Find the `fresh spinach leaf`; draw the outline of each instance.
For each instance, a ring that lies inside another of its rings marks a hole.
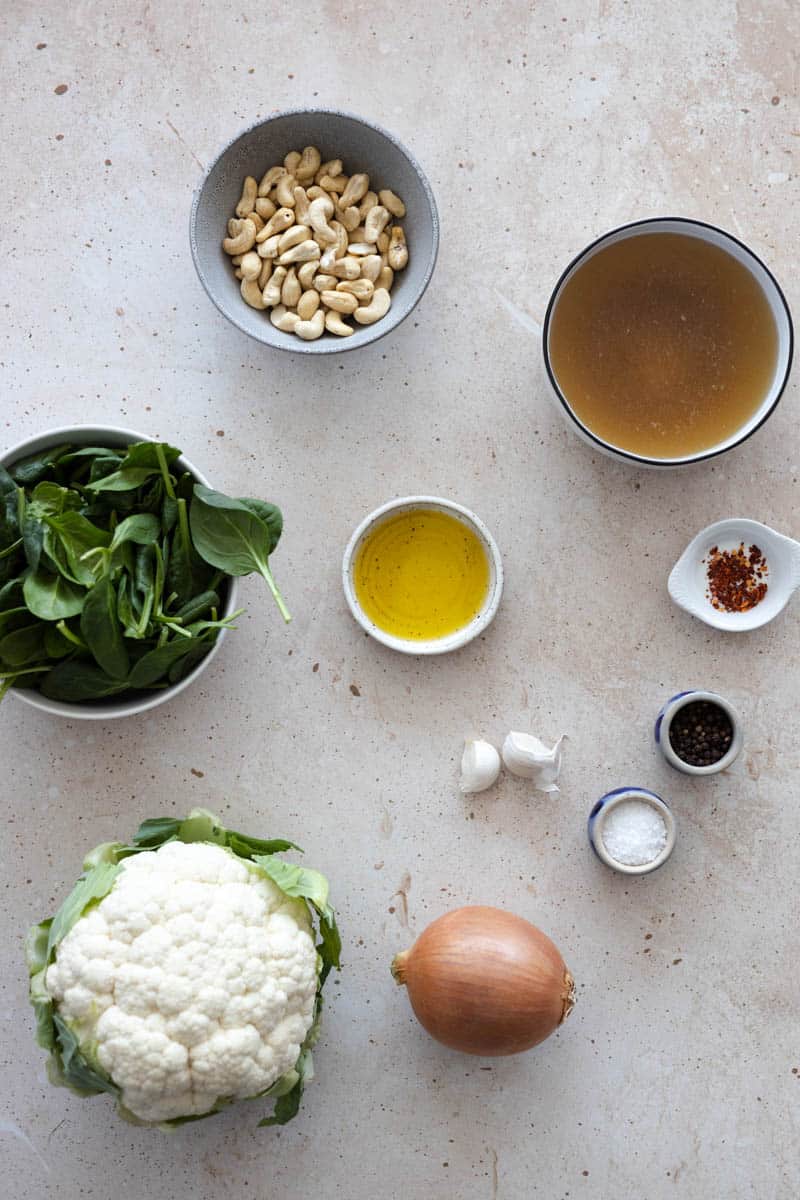
[[[44,637],[46,628],[40,621],[14,630],[5,634],[0,640],[0,660],[9,667],[22,667],[41,660],[46,657],[45,641]]]
[[[18,485],[25,487],[33,486],[45,477],[53,466],[59,461],[61,457],[72,449],[71,445],[65,444],[37,452],[13,464],[8,470],[11,477]]]
[[[197,620],[207,612],[220,606],[220,598],[217,592],[210,590],[199,594],[179,609],[174,615],[173,620],[188,625]]]
[[[240,503],[252,511],[256,516],[260,518],[270,531],[270,555],[275,550],[282,534],[283,522],[281,510],[275,505],[253,498],[244,498],[240,498]]]
[[[87,490],[94,493],[101,492],[128,492],[139,488],[145,482],[158,472],[158,468],[138,467],[125,468],[121,467],[104,477],[91,482],[87,485]]]
[[[32,614],[44,620],[56,621],[76,615],[81,612],[87,595],[86,590],[61,576],[53,574],[43,569],[36,571],[29,571],[24,578],[23,593],[26,605]]]
[[[68,659],[60,662],[44,676],[40,689],[47,698],[68,703],[75,703],[106,698],[126,690],[128,686],[127,681],[110,678],[96,663],[87,660],[77,659]]]
[[[47,659],[57,660],[75,652],[74,643],[63,634],[58,625],[47,624],[45,628],[44,643]]]
[[[31,570],[35,572],[39,567],[42,554],[45,529],[45,525],[30,509],[26,508],[22,523],[23,546],[26,559]]]
[[[140,545],[150,545],[157,541],[161,530],[160,523],[155,515],[147,513],[138,513],[126,518],[116,526],[110,544],[110,549],[112,553],[125,542],[130,542]]]
[[[69,511],[58,517],[47,518],[48,529],[44,541],[44,549],[62,574],[75,583],[88,587],[94,583],[98,572],[94,569],[95,565],[101,567],[103,563],[96,563],[88,557],[91,551],[108,547],[111,540],[109,533],[95,525],[80,513]]]
[[[42,519],[49,516],[58,516],[69,511],[74,511],[80,508],[82,504],[82,500],[78,492],[46,480],[36,485],[28,502],[28,508],[37,518]]]
[[[243,502],[196,484],[190,512],[190,527],[196,550],[205,561],[231,575],[242,576],[257,571],[265,580],[285,621],[292,619],[270,572],[268,561],[274,533],[259,516]]]
[[[191,651],[196,643],[190,638],[177,637],[172,641],[168,641],[144,654],[132,667],[128,679],[128,685],[133,689],[145,688],[154,684],[167,674],[171,667]]]
[[[98,664],[106,674],[116,679],[126,680],[129,670],[129,660],[117,614],[117,596],[110,575],[105,575],[87,594],[81,614],[80,628],[83,639]]]

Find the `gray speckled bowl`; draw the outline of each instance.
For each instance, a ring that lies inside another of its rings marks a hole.
[[[196,193],[192,204],[190,235],[193,258],[200,280],[215,306],[238,328],[268,346],[301,354],[319,354],[349,351],[375,341],[396,327],[419,302],[432,276],[438,251],[439,223],[436,205],[430,184],[414,158],[391,133],[352,114],[322,109],[289,110],[259,122],[237,135],[214,160]],[[407,268],[396,273],[390,310],[384,318],[369,326],[357,327],[351,337],[341,338],[326,332],[318,340],[307,342],[290,333],[281,332],[271,324],[268,313],[250,308],[241,297],[240,286],[221,244],[247,174],[260,178],[270,166],[282,163],[287,152],[310,144],[319,147],[323,161],[340,156],[346,173],[367,172],[372,190],[391,188],[406,204],[407,214],[402,220],[410,253]]]

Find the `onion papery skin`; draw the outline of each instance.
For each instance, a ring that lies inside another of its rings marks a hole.
[[[493,907],[469,906],[449,912],[428,925],[410,950],[396,956],[391,969],[397,982],[406,986],[415,1016],[430,1035],[448,1047],[476,1056],[506,1056],[527,1050],[546,1039],[570,1014],[575,1000],[573,979],[554,943],[533,924],[515,915]]]

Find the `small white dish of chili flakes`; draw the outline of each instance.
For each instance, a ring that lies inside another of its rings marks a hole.
[[[668,581],[668,593],[678,606],[713,627],[732,632],[752,630],[768,623],[784,609],[793,593],[800,585],[800,543],[759,522],[744,518],[731,518],[714,523],[697,534],[672,569]]]

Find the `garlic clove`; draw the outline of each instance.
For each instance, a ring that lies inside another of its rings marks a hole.
[[[481,792],[492,786],[498,778],[501,766],[500,755],[495,747],[486,741],[478,739],[467,739],[465,743],[461,764],[460,791],[465,794]]]
[[[542,741],[533,735],[512,731],[507,735],[502,748],[502,758],[507,769],[517,776],[531,780],[537,788],[546,792],[555,792],[559,790],[556,783],[561,767],[561,746],[563,736],[549,749]]]

